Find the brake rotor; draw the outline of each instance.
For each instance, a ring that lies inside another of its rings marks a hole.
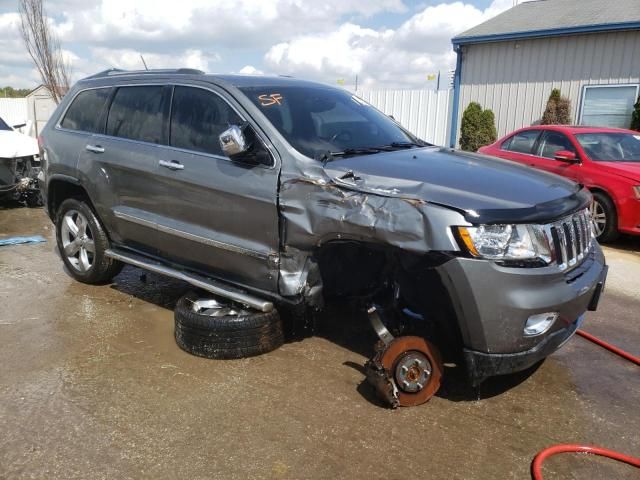
[[[436,347],[422,337],[412,336],[397,337],[384,347],[380,356],[376,355],[379,364],[384,370],[387,381],[392,382],[391,388],[395,402],[391,402],[393,406],[415,406],[426,402],[436,393],[440,386],[443,372],[443,364],[439,353]]]

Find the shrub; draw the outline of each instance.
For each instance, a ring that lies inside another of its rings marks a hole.
[[[632,130],[640,131],[640,96],[639,96],[634,106],[634,110],[632,114],[632,119],[630,127],[631,131]]]
[[[476,102],[471,102],[467,107],[463,113],[461,123],[460,149],[475,152],[479,148],[494,142],[497,137],[494,114],[490,109],[483,110],[481,106]]]
[[[562,97],[559,89],[554,88],[550,95],[544,112],[542,118],[541,124],[546,125],[565,125],[571,123],[571,101],[566,97]]]

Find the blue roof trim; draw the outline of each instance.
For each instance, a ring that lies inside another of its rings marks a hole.
[[[640,29],[640,22],[629,22],[598,24],[572,27],[514,32],[506,33],[452,38],[452,42],[453,46],[460,45],[478,43],[493,42],[518,39],[522,39],[576,34],[625,30],[631,30]]]

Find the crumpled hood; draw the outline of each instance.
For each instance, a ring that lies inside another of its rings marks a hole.
[[[10,158],[31,156],[38,154],[39,150],[37,141],[29,136],[12,130],[0,130],[0,158]]]
[[[601,162],[599,161],[595,163],[601,168],[634,181],[640,182],[640,162]]]
[[[463,212],[468,221],[475,223],[487,223],[537,221],[548,221],[587,205],[591,199],[589,193],[573,182],[559,176],[536,170],[502,159],[437,147],[430,147],[335,159],[325,166],[325,171],[337,184],[368,193],[417,199],[446,206]]]

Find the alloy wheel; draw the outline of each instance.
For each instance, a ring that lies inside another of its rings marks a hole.
[[[86,217],[80,212],[76,210],[70,210],[64,215],[61,227],[61,236],[63,249],[63,253],[66,257],[69,263],[78,271],[83,273],[87,272],[92,268],[95,258],[95,244],[92,231]]]
[[[596,200],[594,200],[591,206],[591,213],[594,230],[596,237],[600,237],[606,229],[607,222],[606,213],[604,209],[603,205]]]

